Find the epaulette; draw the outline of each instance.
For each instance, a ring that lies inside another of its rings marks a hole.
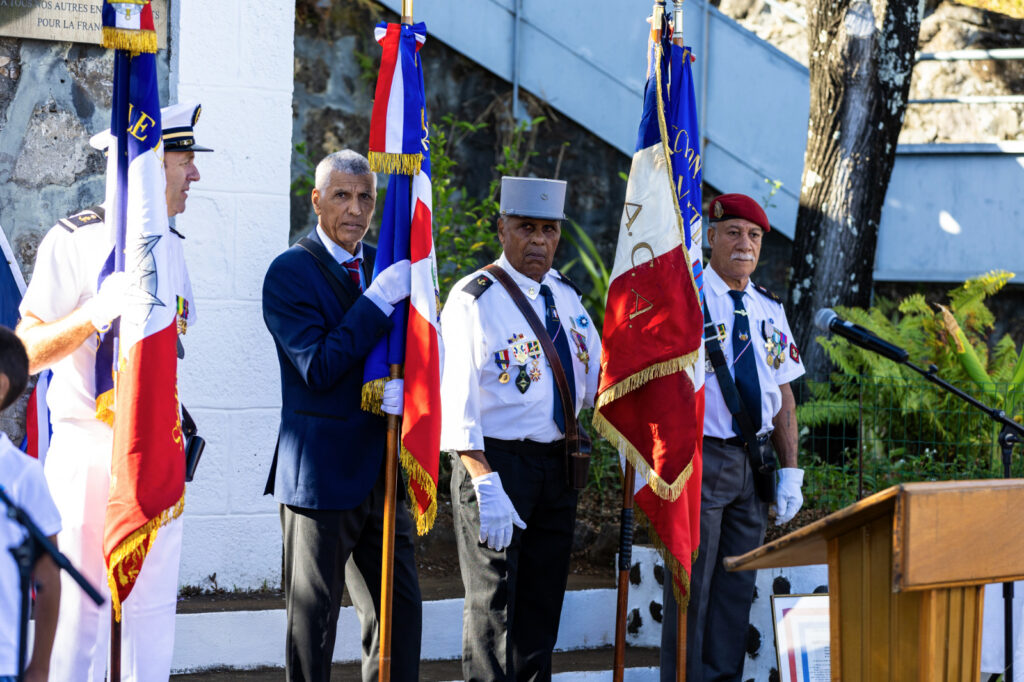
[[[583,293],[579,287],[569,278],[565,274],[558,272],[558,276],[560,280],[574,290],[578,296],[582,297]]]
[[[754,288],[760,293],[771,300],[781,305],[783,303],[780,297],[774,293],[763,286],[754,283]]]
[[[495,281],[482,273],[478,273],[461,290],[469,294],[475,299],[479,298]]]
[[[80,227],[104,221],[104,209],[100,206],[94,206],[81,211],[68,217],[59,220],[58,224],[62,226],[67,231],[72,233]]]

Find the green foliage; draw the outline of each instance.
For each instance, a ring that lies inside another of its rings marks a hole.
[[[593,440],[590,462],[589,477],[587,487],[595,490],[599,495],[603,496],[606,490],[621,491],[622,472],[619,454],[615,447],[608,441],[599,435],[593,427],[593,409],[586,409],[581,411],[579,418],[580,425],[586,430]]]
[[[313,158],[308,149],[306,142],[302,141],[294,145],[294,151],[297,159],[302,170],[291,183],[290,188],[293,195],[301,197],[309,197],[315,185],[315,171],[317,163]]]
[[[495,222],[499,213],[500,178],[504,175],[517,176],[524,170],[530,159],[537,154],[526,135],[531,126],[540,126],[545,119],[540,117],[518,123],[512,128],[507,141],[502,147],[502,160],[496,165],[494,174],[483,197],[470,197],[465,187],[454,185],[454,171],[458,164],[452,155],[454,147],[465,137],[485,129],[488,124],[481,122],[474,123],[456,119],[452,113],[442,117],[440,127],[431,123],[431,156],[433,216],[435,246],[438,256],[439,283],[441,299],[446,300],[451,287],[459,279],[497,257],[501,249],[497,237]]]
[[[603,320],[611,274],[603,261],[593,241],[575,221],[569,220],[568,223],[571,229],[563,229],[561,237],[575,249],[576,255],[560,269],[568,274],[578,265],[585,273],[591,286],[587,289],[582,283],[578,283],[584,291],[582,299],[584,306],[590,313],[599,333],[603,328]]]
[[[772,200],[775,194],[779,191],[783,184],[782,180],[771,180],[768,178],[764,178],[764,182],[768,185],[768,194],[762,197],[761,205],[765,208],[772,208],[777,206]]]
[[[830,508],[836,500],[851,501],[847,466],[855,467],[858,454],[864,456],[865,492],[873,492],[899,481],[974,478],[1000,475],[1000,452],[995,440],[998,432],[987,416],[925,380],[912,370],[836,337],[816,339],[837,369],[827,382],[808,382],[806,388],[812,397],[797,408],[798,421],[804,429],[801,441],[806,454],[809,497]],[[918,293],[897,302],[880,298],[872,308],[836,308],[839,315],[908,350],[912,363],[936,366],[939,376],[982,401],[1002,409],[1020,421],[1024,383],[1024,349],[1019,353],[1011,337],[993,338],[992,331],[995,319],[983,301],[1001,289],[1013,275],[997,271],[968,281],[948,293],[948,306],[932,306]]]

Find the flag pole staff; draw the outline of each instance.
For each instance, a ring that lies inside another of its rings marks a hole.
[[[687,652],[686,648],[687,636],[687,614],[686,609],[680,606],[677,599],[676,617],[677,621],[676,661],[676,678],[678,682],[685,682],[686,676],[686,660]],[[682,0],[674,0],[673,17],[673,36],[672,41],[675,46],[683,47],[683,19]],[[684,54],[684,59],[688,58]]]
[[[678,682],[685,682],[686,676],[686,662],[687,652],[686,648],[687,636],[687,614],[686,609],[680,606],[677,599],[676,617],[677,621],[676,661],[676,678]],[[682,0],[674,0],[674,4],[672,21],[673,33],[672,41],[675,46],[683,47],[683,17]]]
[[[379,682],[389,682],[391,669],[391,641],[393,598],[393,576],[396,510],[401,420],[401,416],[388,414],[387,422],[384,519],[383,523],[382,564],[380,602],[380,615]],[[413,22],[413,0],[402,0],[402,24],[410,26]],[[389,379],[398,379],[403,377],[403,364],[390,364],[389,369]],[[412,190],[412,183],[410,183],[410,199]]]
[[[624,670],[626,622],[628,606],[628,595],[629,573],[632,562],[631,556],[633,539],[635,469],[627,458],[623,476],[623,485],[622,506],[620,520],[620,537],[618,557],[618,575],[613,676],[613,682],[623,682]]]

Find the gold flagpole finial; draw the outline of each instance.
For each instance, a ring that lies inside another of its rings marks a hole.
[[[673,42],[676,44],[681,46],[683,43],[683,17],[682,0],[675,0],[673,14]]]
[[[652,21],[651,28],[654,33],[659,36],[663,26],[663,22],[666,9],[665,0],[656,0],[652,12]]]
[[[411,25],[413,22],[413,0],[402,0],[402,16],[401,23]]]

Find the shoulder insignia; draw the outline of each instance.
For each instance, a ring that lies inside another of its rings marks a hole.
[[[781,305],[783,303],[780,297],[766,288],[758,284],[754,284],[754,288],[760,293],[764,296],[777,303]]]
[[[481,272],[475,275],[461,290],[469,294],[475,299],[479,298],[495,281],[488,277]]]
[[[81,211],[58,221],[59,225],[69,232],[73,232],[80,227],[104,221],[104,212],[102,207],[96,206]]]
[[[565,274],[558,272],[558,276],[560,280],[574,290],[578,296],[582,297],[583,293],[579,287],[569,278]]]

